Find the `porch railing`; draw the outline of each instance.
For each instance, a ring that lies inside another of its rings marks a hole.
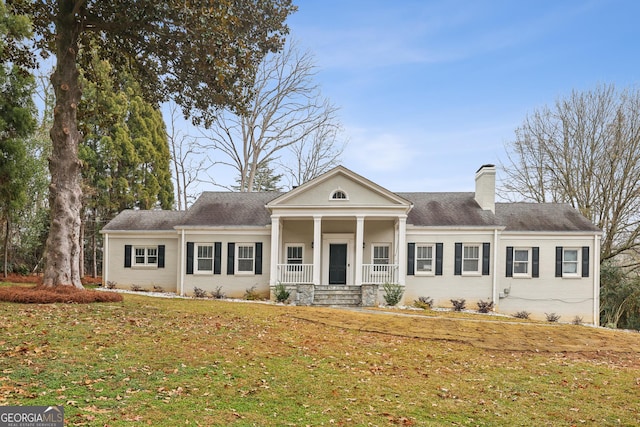
[[[367,284],[373,284],[396,283],[398,282],[398,265],[394,264],[364,264],[363,267],[362,283]]]
[[[313,283],[313,264],[277,264],[277,282],[284,284],[309,284]]]

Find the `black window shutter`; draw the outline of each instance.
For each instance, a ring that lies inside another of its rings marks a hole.
[[[513,277],[513,261],[514,249],[511,245],[506,248],[506,274],[505,272],[506,277]]]
[[[230,242],[229,244],[228,242],[227,265],[227,275],[233,275],[234,273],[234,262],[235,248],[235,244]]]
[[[539,247],[533,247],[532,250],[532,277],[537,278],[539,277]]]
[[[158,255],[157,264],[158,268],[164,268],[165,266],[165,245],[159,245],[158,248]]]
[[[407,256],[407,275],[415,275],[415,243],[408,243]]]
[[[555,270],[555,277],[562,277],[562,261],[563,247],[557,245],[556,250],[556,254],[555,265],[556,263]]]
[[[255,274],[257,275],[261,275],[263,270],[262,266],[263,260],[262,254],[263,244],[262,242],[256,242],[255,245]]]
[[[482,271],[482,275],[489,275],[490,273],[490,243],[483,243],[483,252]]]
[[[221,274],[221,267],[222,247],[222,243],[220,242],[215,242],[214,245],[214,274]]]
[[[130,268],[132,264],[132,245],[125,245],[124,263],[124,267],[126,268]]]
[[[443,273],[443,243],[436,243],[435,268],[435,275],[437,275],[441,276]]]
[[[454,274],[457,275],[461,275],[462,273],[462,243],[455,243],[455,259]]]
[[[187,242],[187,247],[186,268],[186,274],[193,274],[194,272],[194,243],[192,242]]]
[[[586,247],[582,247],[582,277],[589,277],[589,247],[585,246]]]

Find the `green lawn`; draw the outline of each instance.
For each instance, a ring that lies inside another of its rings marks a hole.
[[[219,301],[166,299],[126,294],[123,302],[81,305],[24,305],[0,302],[0,405],[64,405],[67,425],[114,426],[140,425],[168,426],[185,425],[291,426],[346,425],[640,425],[640,334],[572,325],[513,322],[509,319],[478,315],[468,319],[451,317],[446,313],[424,312],[430,316],[398,316],[330,309]]]

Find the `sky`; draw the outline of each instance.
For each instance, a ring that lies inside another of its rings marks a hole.
[[[341,163],[353,171],[392,191],[473,191],[475,171],[483,164],[499,164],[505,159],[506,146],[527,115],[570,94],[572,90],[583,91],[594,89],[597,85],[613,83],[620,89],[640,85],[640,1],[630,0],[519,0],[515,1],[485,0],[395,0],[293,0],[299,10],[289,18],[290,38],[295,39],[301,49],[311,52],[318,68],[317,81],[324,95],[339,108],[338,116],[344,128],[342,138],[348,142]]]

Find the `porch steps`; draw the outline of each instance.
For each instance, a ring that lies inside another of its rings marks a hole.
[[[360,306],[362,301],[361,287],[357,286],[333,285],[316,285],[314,291],[313,305],[320,306]]]

